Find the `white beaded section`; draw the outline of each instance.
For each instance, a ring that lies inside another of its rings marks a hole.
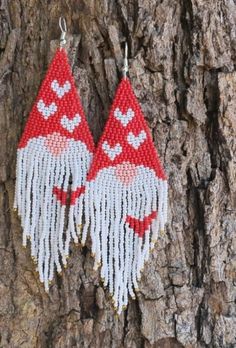
[[[157,178],[153,170],[142,166],[138,166],[138,174],[132,183],[127,186],[121,183],[115,176],[115,167],[111,167],[101,170],[95,179],[86,183],[85,198],[85,227],[82,232],[82,240],[85,242],[88,230],[90,227],[92,243],[92,252],[95,258],[94,265],[95,270],[101,263],[101,275],[113,298],[114,304],[120,314],[123,307],[128,304],[128,295],[135,296],[134,289],[138,288],[138,282],[141,276],[141,271],[158,236],[159,232],[164,226],[167,220],[167,181]],[[126,221],[127,216],[142,220],[154,211],[157,211],[157,216],[150,224],[142,238],[132,229]]]
[[[40,279],[44,284],[47,291],[49,288],[49,283],[53,278],[55,268],[59,273],[62,269],[60,259],[66,265],[69,249],[70,240],[78,241],[77,226],[77,221],[81,222],[81,216],[77,217],[78,207],[83,204],[84,195],[82,194],[77,200],[75,205],[71,205],[67,217],[65,204],[63,206],[52,191],[55,186],[67,192],[70,185],[70,180],[72,180],[71,190],[74,191],[79,187],[84,185],[92,157],[85,144],[79,141],[69,140],[69,145],[64,152],[56,156],[51,153],[44,144],[46,138],[41,137],[30,140],[25,148],[18,149],[17,154],[17,163],[14,207],[18,209],[23,230],[23,243],[25,246],[29,237],[31,241],[31,254],[37,262]]]
[[[68,116],[67,115],[63,115],[60,122],[62,127],[68,131],[68,132],[73,133],[76,127],[80,124],[81,120],[81,118],[79,114],[75,114],[73,118],[68,118]]]
[[[142,129],[138,135],[134,135],[133,132],[129,132],[127,136],[127,141],[131,147],[132,146],[135,150],[139,150],[138,149],[145,140],[146,140],[147,136],[146,132],[143,130]]]
[[[37,103],[37,108],[38,110],[46,121],[50,116],[54,115],[57,111],[57,105],[53,102],[48,105],[46,105],[44,101],[41,98]]]
[[[118,143],[113,146],[112,146],[106,141],[104,141],[102,145],[102,148],[104,152],[109,158],[112,161],[114,161],[116,157],[122,153],[122,146]]]
[[[62,85],[59,85],[59,82],[57,80],[53,80],[51,83],[51,89],[56,93],[57,97],[61,99],[63,96],[71,90],[71,85],[69,81],[64,81],[66,82]]]
[[[135,116],[135,112],[130,108],[128,108],[126,113],[123,114],[119,108],[116,108],[114,112],[114,115],[117,120],[122,124],[122,126],[126,127],[133,118]]]

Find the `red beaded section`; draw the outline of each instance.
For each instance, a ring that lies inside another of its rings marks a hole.
[[[18,147],[21,148],[25,147],[30,139],[41,136],[45,137],[55,132],[69,139],[79,140],[86,144],[89,151],[93,152],[94,148],[94,144],[84,113],[79,96],[77,92],[76,88],[66,53],[64,49],[58,49],[55,54],[50,66],[40,88],[37,98],[34,104]],[[55,140],[55,148],[54,152],[60,151],[57,147],[57,143]]]
[[[110,112],[105,128],[100,140],[93,159],[91,168],[89,172],[88,179],[90,181],[95,178],[98,172],[102,169],[111,166],[115,166],[124,162],[128,162],[132,164],[145,166],[154,170],[157,176],[162,179],[166,179],[164,171],[160,162],[158,154],[153,142],[151,135],[136,97],[135,96],[130,83],[129,79],[123,79],[119,85]]]
[[[76,203],[76,199],[80,197],[80,195],[84,193],[85,191],[85,186],[82,186],[78,188],[74,191],[68,192],[69,191],[64,191],[61,189],[55,186],[53,189],[53,193],[56,197],[58,201],[60,201],[62,205],[65,205],[69,203],[70,205],[74,205]]]
[[[53,193],[56,197],[59,202],[61,202],[61,205],[65,205],[68,204],[68,203],[70,199],[70,193],[66,191],[64,191],[61,189],[57,187],[54,187],[53,189]]]
[[[158,212],[154,211],[147,216],[146,216],[141,220],[142,219],[137,219],[133,217],[129,216],[126,217],[126,223],[128,223],[129,227],[134,230],[134,232],[138,234],[138,236],[142,238],[146,230],[147,231],[149,229],[152,222],[157,217],[157,213]]]

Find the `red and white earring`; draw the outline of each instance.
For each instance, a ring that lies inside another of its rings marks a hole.
[[[66,53],[63,47],[66,42],[66,22],[61,17],[59,23],[62,32],[60,43],[43,82],[18,146],[17,155],[16,184],[14,207],[18,209],[23,229],[23,245],[27,244],[27,238],[31,239],[31,254],[37,263],[40,279],[45,285],[45,289],[49,290],[49,283],[53,278],[55,266],[59,273],[62,268],[61,263],[65,264],[69,251],[69,244],[72,238],[77,243],[81,226],[82,212],[81,205],[83,200],[86,177],[90,166],[94,150],[94,144],[76,88]]]
[[[95,257],[95,269],[101,265],[101,276],[113,297],[114,304],[119,314],[128,302],[128,295],[135,296],[134,290],[141,275],[141,271],[158,236],[160,230],[163,230],[167,219],[167,179],[161,164],[149,130],[138,102],[132,89],[131,84],[126,75],[128,69],[127,52],[127,44],[126,49],[124,69],[124,76],[118,87],[104,132],[97,147],[88,176],[85,191],[85,224],[82,234],[82,243],[85,242],[88,230],[90,229],[92,242],[92,251]]]

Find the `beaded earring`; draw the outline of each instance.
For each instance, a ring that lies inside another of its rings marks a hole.
[[[149,130],[140,107],[132,89],[131,84],[126,75],[128,69],[127,50],[127,44],[126,49],[124,69],[124,76],[118,87],[110,112],[106,126],[94,155],[85,188],[85,223],[82,233],[82,243],[85,242],[89,226],[92,240],[92,252],[95,258],[95,270],[101,265],[101,275],[112,296],[116,310],[119,314],[128,302],[128,295],[135,296],[134,290],[138,286],[137,282],[140,278],[140,273],[158,236],[159,231],[164,229],[167,218],[167,179],[162,167]]]
[[[92,158],[94,150],[94,144],[76,88],[64,46],[66,42],[66,23],[64,19],[60,18],[59,24],[62,32],[60,42],[60,46],[57,50],[43,82],[18,146],[17,154],[16,183],[14,207],[18,209],[23,229],[23,245],[26,246],[28,237],[31,241],[31,254],[37,265],[40,278],[48,291],[50,282],[53,278],[55,268],[59,273],[62,269],[62,264],[66,265],[66,260],[69,253],[69,244],[71,239],[78,243],[78,235],[81,231],[82,212],[79,216],[77,209],[81,210],[84,193],[84,187],[87,174]]]

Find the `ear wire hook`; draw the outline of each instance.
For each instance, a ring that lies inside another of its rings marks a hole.
[[[128,67],[128,46],[126,41],[125,43],[125,52],[124,59],[123,72],[123,76],[126,80],[127,77]]]
[[[62,48],[66,43],[66,39],[65,39],[67,31],[67,27],[65,18],[64,17],[60,17],[59,20],[59,26],[61,30],[60,43],[60,48]]]

